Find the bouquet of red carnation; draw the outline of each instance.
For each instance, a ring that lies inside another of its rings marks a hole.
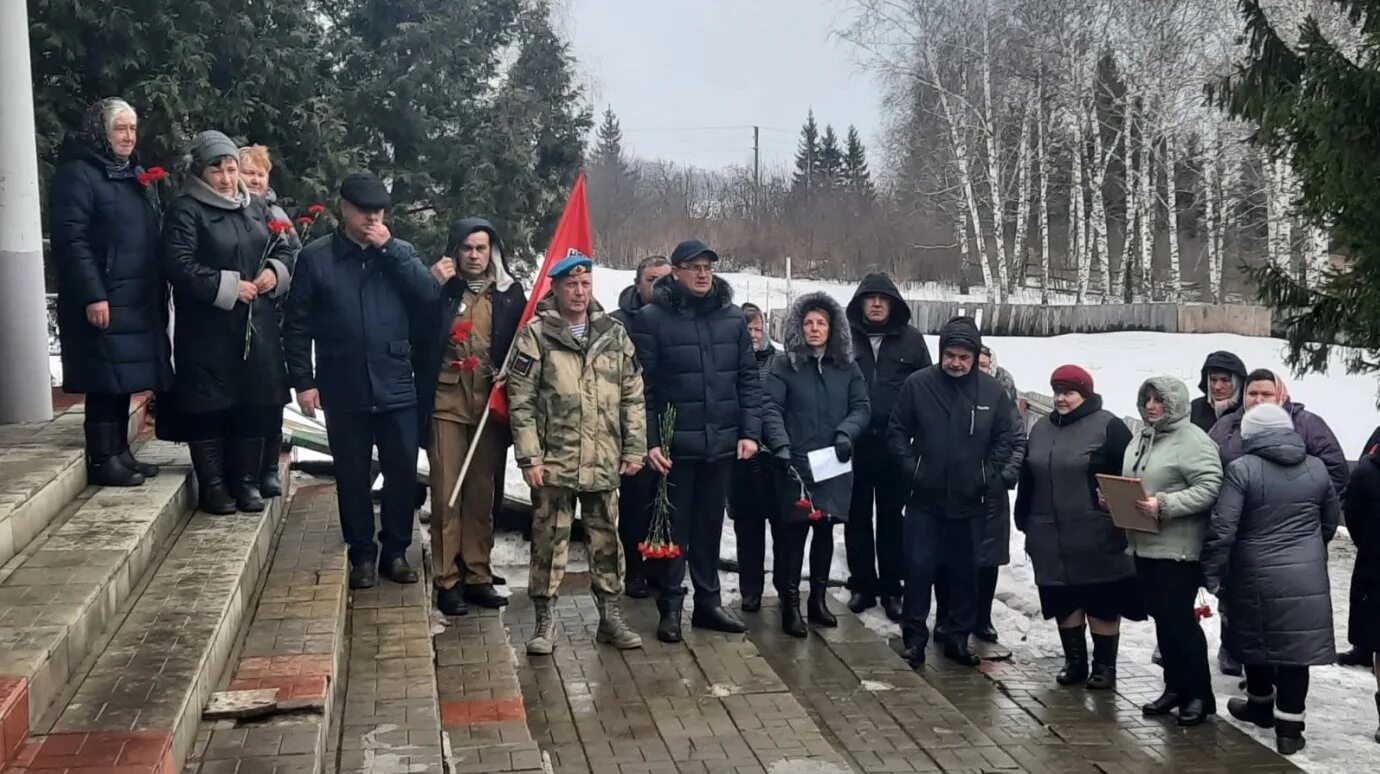
[[[1213,611],[1202,593],[1200,592],[1197,599],[1197,604],[1194,609],[1195,619],[1199,621],[1213,616]]]
[[[268,222],[267,226],[271,236],[265,247],[251,281],[255,280],[266,269],[268,261],[277,245],[286,239],[286,234],[293,232],[292,222],[285,220],[275,219]],[[252,335],[256,329],[254,325],[252,316],[253,312],[251,303],[246,319],[242,359],[247,360],[251,350]]]
[[[794,510],[807,518],[809,522],[813,523],[822,521],[826,515],[822,509],[816,507],[811,494],[803,479],[795,469],[793,465],[787,464],[787,470],[799,488],[799,496],[794,505]]]
[[[669,499],[669,486],[666,474],[662,475],[658,482],[657,494],[654,500],[648,534],[646,540],[638,544],[638,550],[645,559],[665,559],[679,557],[683,552],[675,540],[671,515],[673,508]],[[663,448],[669,459],[670,439],[674,436],[676,412],[674,405],[668,405],[660,420],[661,437],[663,441]]]

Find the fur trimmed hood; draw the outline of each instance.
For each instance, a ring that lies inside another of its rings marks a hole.
[[[832,359],[836,364],[845,366],[852,363],[853,358],[851,330],[843,308],[833,297],[821,292],[813,292],[798,297],[791,306],[786,317],[783,334],[783,347],[792,368],[797,370],[814,355],[813,349],[806,343],[803,331],[804,316],[811,310],[823,310],[829,318],[830,333],[823,357]]]

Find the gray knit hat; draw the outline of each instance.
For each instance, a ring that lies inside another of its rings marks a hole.
[[[1241,421],[1241,434],[1243,439],[1250,438],[1270,430],[1280,429],[1285,430],[1294,430],[1293,420],[1288,411],[1277,405],[1270,403],[1266,403],[1255,406],[1246,412]]]
[[[199,173],[219,160],[229,156],[238,160],[239,148],[229,137],[220,131],[208,130],[200,133],[194,137],[189,149],[190,163],[191,170],[195,173]]]

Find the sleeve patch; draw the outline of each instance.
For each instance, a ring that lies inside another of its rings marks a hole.
[[[524,353],[518,352],[515,357],[512,366],[514,372],[524,377],[529,377],[536,359]]]

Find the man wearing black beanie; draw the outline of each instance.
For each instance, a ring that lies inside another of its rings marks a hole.
[[[943,565],[948,582],[944,591],[950,618],[942,646],[946,657],[961,664],[976,665],[979,660],[969,647],[969,637],[976,623],[978,587],[978,549],[990,499],[1005,489],[1000,472],[1013,452],[1016,436],[1014,404],[996,380],[975,367],[982,344],[976,325],[967,317],[952,318],[940,333],[940,363],[909,376],[896,399],[888,428],[888,446],[911,479],[903,530],[905,578],[902,630],[906,659],[915,667],[922,665],[929,634],[926,624],[936,572]]]

